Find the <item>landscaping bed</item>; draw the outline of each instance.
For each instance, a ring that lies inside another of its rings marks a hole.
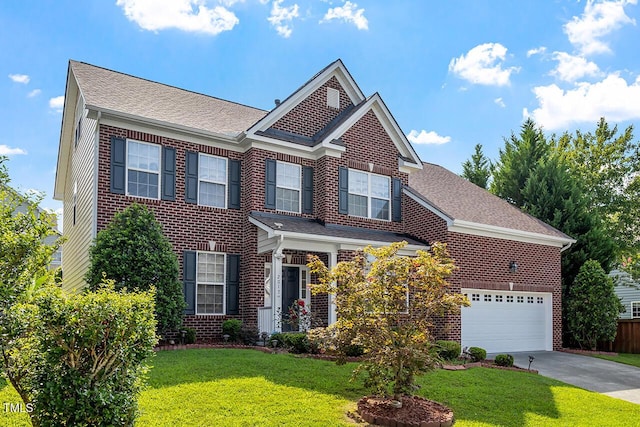
[[[448,427],[453,425],[453,412],[448,408],[436,402],[416,396],[403,396],[401,401],[402,405],[399,409],[391,398],[381,398],[373,396],[368,396],[359,400],[357,404],[358,412],[365,422],[383,426],[412,427]]]

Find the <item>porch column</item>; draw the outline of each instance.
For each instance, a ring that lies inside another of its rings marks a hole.
[[[271,282],[272,308],[272,331],[281,332],[282,302],[282,265],[284,256],[281,249],[272,251],[272,278]]]
[[[330,325],[336,322],[337,320],[335,297],[334,295],[328,295],[329,300],[328,323]],[[337,252],[329,252],[329,268],[334,268],[337,264],[337,256],[338,256]]]

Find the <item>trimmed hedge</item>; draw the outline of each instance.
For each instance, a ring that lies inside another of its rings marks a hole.
[[[460,356],[461,352],[461,344],[455,341],[438,340],[436,343],[436,350],[438,355],[441,359],[448,360],[455,360]]]
[[[467,351],[471,358],[472,363],[473,362],[477,362],[482,361],[486,359],[486,354],[487,354],[485,349],[478,347],[470,347]]]
[[[309,353],[311,350],[311,346],[309,341],[305,332],[285,332],[283,333],[273,333],[269,339],[269,343],[270,345],[272,340],[277,340],[277,347],[285,348],[290,352],[299,354],[302,353]]]
[[[514,358],[512,355],[508,354],[500,354],[495,357],[495,364],[501,366],[509,367],[513,366],[514,362]]]

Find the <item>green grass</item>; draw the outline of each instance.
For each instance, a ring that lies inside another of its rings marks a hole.
[[[640,354],[621,353],[616,356],[594,354],[593,357],[595,357],[620,363],[640,367]]]
[[[354,364],[338,366],[330,362],[296,357],[283,354],[266,354],[251,350],[201,350],[160,351],[152,362],[154,366],[149,375],[149,385],[140,397],[141,415],[138,426],[191,426],[214,425],[234,426],[273,425],[318,426],[351,424],[344,412],[354,409],[356,400],[366,393],[360,382],[350,383],[349,378]],[[418,394],[440,402],[452,408],[457,420],[456,427],[502,426],[635,426],[640,415],[640,406],[567,385],[539,375],[493,369],[476,368],[463,371],[435,371],[419,378],[420,387]],[[4,412],[0,414],[0,426],[28,426],[26,414],[8,414]],[[11,387],[0,383],[0,402],[19,402],[17,395]]]

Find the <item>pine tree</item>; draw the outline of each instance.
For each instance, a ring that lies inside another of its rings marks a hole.
[[[492,166],[490,161],[483,153],[481,144],[476,144],[475,148],[470,160],[466,160],[462,165],[463,169],[462,177],[484,189],[488,188],[489,179],[491,175],[491,168]]]

